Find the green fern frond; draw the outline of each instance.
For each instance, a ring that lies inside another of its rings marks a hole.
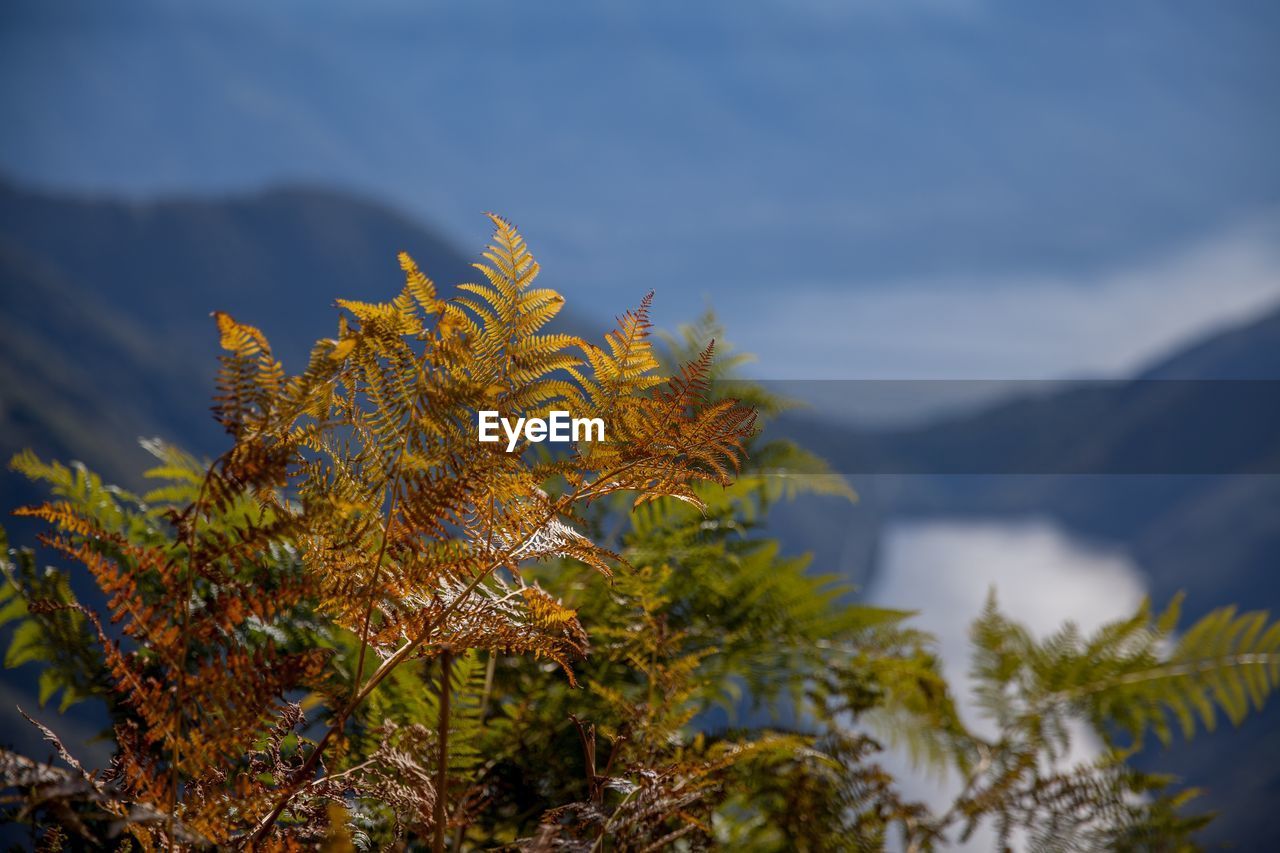
[[[1188,740],[1195,735],[1198,725],[1212,731],[1220,713],[1237,725],[1252,711],[1260,710],[1280,683],[1280,622],[1272,622],[1265,611],[1238,613],[1235,607],[1220,608],[1207,614],[1179,636],[1175,631],[1182,597],[1178,597],[1160,616],[1153,616],[1146,602],[1133,616],[1107,624],[1086,639],[1071,625],[1040,642],[998,612],[993,597],[972,630],[976,651],[974,674],[983,708],[1005,724],[1037,718],[1053,724],[1061,714],[1080,715],[1110,740],[1116,727],[1128,734],[1137,749],[1149,731],[1168,744],[1176,726]]]

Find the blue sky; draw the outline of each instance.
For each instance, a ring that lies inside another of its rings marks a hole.
[[[1249,315],[1280,298],[1276,230],[1280,217],[1280,122],[1274,90],[1280,75],[1280,5],[1264,2],[1083,2],[1068,4],[924,0],[760,2],[263,4],[9,3],[0,14],[0,173],[38,185],[132,194],[232,191],[288,181],[340,186],[385,199],[474,249],[487,237],[481,210],[502,211],[525,230],[551,281],[587,312],[605,319],[656,288],[660,321],[670,324],[713,304],[743,347],[761,353],[760,374],[772,376],[1049,376],[1126,371],[1190,334]]]

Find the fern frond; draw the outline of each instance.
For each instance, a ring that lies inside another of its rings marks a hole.
[[[976,675],[984,706],[1000,720],[1007,722],[1044,716],[1052,723],[1061,712],[1083,716],[1109,741],[1117,727],[1133,739],[1133,748],[1140,747],[1148,730],[1168,744],[1175,724],[1186,738],[1194,737],[1198,723],[1212,731],[1219,711],[1237,726],[1251,710],[1260,710],[1280,683],[1280,626],[1261,611],[1238,614],[1234,607],[1215,609],[1178,636],[1175,632],[1180,597],[1162,614],[1154,618],[1146,602],[1132,617],[1107,624],[1086,640],[1071,626],[1039,643],[999,613],[992,600],[972,631],[977,651]]]

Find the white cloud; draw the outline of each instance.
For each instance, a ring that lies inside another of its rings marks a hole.
[[[1122,377],[1199,335],[1240,322],[1280,302],[1280,216],[1247,224],[1166,256],[1100,274],[1074,277],[1033,275],[995,279],[964,278],[920,280],[843,289],[828,284],[795,284],[765,312],[730,306],[722,313],[736,342],[759,354],[764,378],[987,379],[1055,379],[1072,376]]]
[[[1133,613],[1145,595],[1145,585],[1135,564],[1122,553],[1093,547],[1074,539],[1046,520],[1027,520],[1011,522],[910,521],[893,523],[885,530],[881,561],[866,597],[874,604],[920,611],[913,624],[937,636],[945,673],[956,691],[963,720],[977,732],[994,736],[994,726],[979,716],[968,695],[969,625],[978,616],[993,585],[1002,610],[1028,626],[1038,638],[1046,636],[1071,619],[1087,633],[1102,624]],[[906,793],[945,810],[961,786],[957,778],[939,779],[913,766],[906,755],[894,750],[882,763],[902,781]],[[1068,762],[1086,761],[1101,751],[1099,740],[1083,728],[1072,728],[1073,743]],[[967,849],[993,849],[989,834],[973,838]]]

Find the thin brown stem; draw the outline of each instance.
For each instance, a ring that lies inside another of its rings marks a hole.
[[[439,709],[437,775],[434,809],[434,822],[433,853],[443,853],[445,831],[447,819],[448,748],[451,684],[452,652],[447,646],[441,653],[441,672]]]
[[[492,694],[496,673],[497,655],[491,651],[487,653],[487,658],[485,674],[479,712],[479,715],[482,722],[486,719],[488,706]]]
[[[352,686],[353,695],[363,678],[363,672],[372,621],[372,616],[377,600],[377,591],[383,562],[392,529],[395,523],[395,515],[402,469],[400,464],[404,450],[402,445],[394,464],[395,474],[391,484],[387,519],[375,561],[372,576],[369,583],[368,600],[361,628],[357,666],[354,672]]]

